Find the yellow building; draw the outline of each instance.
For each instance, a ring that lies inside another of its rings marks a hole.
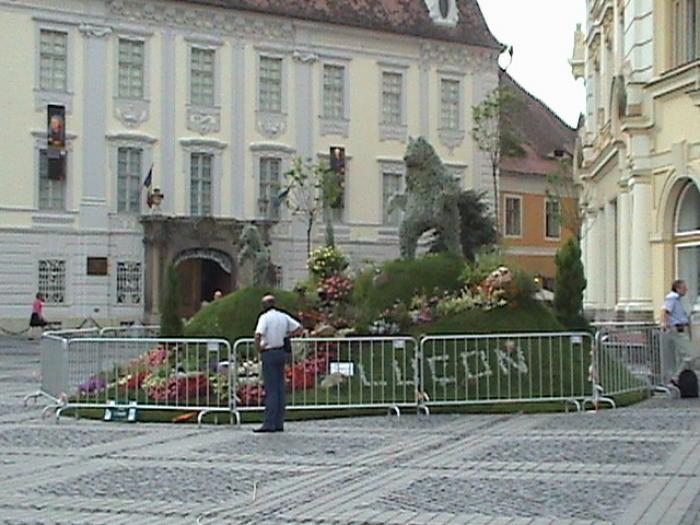
[[[588,21],[585,31],[576,32],[576,47],[572,61],[574,75],[585,80],[587,91],[587,107],[585,121],[580,130],[580,145],[577,172],[582,188],[582,202],[586,215],[583,240],[584,264],[588,281],[585,299],[585,307],[599,317],[650,317],[658,312],[673,279],[682,278],[689,283],[688,306],[695,306],[699,297],[700,249],[700,95],[700,3],[693,0],[587,0]]]
[[[115,321],[157,316],[164,266],[174,263],[183,277],[188,314],[217,289],[233,290],[241,279],[236,246],[244,225],[256,222],[270,242],[281,285],[289,287],[307,272],[304,226],[276,201],[277,192],[294,156],[316,161],[327,159],[331,148],[344,148],[346,159],[346,190],[335,228],[336,241],[354,260],[391,258],[398,254],[397,217],[386,209],[390,197],[402,188],[404,150],[409,136],[425,135],[464,188],[490,188],[489,163],[470,138],[471,108],[498,84],[497,59],[502,49],[487,29],[476,0],[408,0],[370,3],[321,0],[221,0],[14,0],[0,2],[0,43],[3,50],[3,78],[0,82],[3,123],[0,133],[1,183],[6,190],[0,195],[0,284],[0,321],[25,325],[34,293],[41,290],[48,297],[47,314],[51,319],[80,320],[87,317]],[[165,196],[158,209],[145,207],[144,181],[152,167],[151,185]],[[52,141],[62,125],[47,133],[49,114],[64,123],[65,143]]]

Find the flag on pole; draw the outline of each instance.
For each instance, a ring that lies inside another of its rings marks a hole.
[[[149,208],[152,208],[153,203],[152,194],[152,179],[153,165],[152,165],[144,181],[144,186],[146,189],[146,203]]]

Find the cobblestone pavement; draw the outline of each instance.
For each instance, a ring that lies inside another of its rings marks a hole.
[[[700,401],[654,399],[632,408],[584,414],[402,417],[398,420],[381,417],[289,423],[284,434],[256,435],[244,428],[109,423],[63,418],[60,423],[41,419],[41,405],[22,407],[23,396],[39,387],[39,350],[37,342],[0,337],[0,523],[21,525],[71,524],[236,524],[291,525],[303,524],[558,525],[645,524],[700,525]]]

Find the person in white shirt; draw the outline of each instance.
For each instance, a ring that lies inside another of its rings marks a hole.
[[[275,297],[267,294],[262,300],[264,313],[259,316],[255,332],[255,346],[261,355],[263,379],[266,392],[265,405],[265,414],[262,426],[253,432],[280,432],[284,430],[284,421],[286,406],[286,391],[284,373],[286,358],[284,347],[284,341],[286,337],[301,335],[302,326],[291,316],[275,308]]]

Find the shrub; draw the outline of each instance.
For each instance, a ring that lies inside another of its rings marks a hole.
[[[587,285],[581,260],[581,251],[576,239],[570,238],[558,251],[555,258],[557,269],[555,288],[554,306],[558,316],[562,323],[572,328],[584,326],[583,315],[583,292]]]
[[[344,254],[337,248],[333,246],[325,246],[312,251],[308,260],[308,267],[313,276],[319,279],[324,279],[342,273],[348,266],[348,261]]]
[[[164,299],[161,308],[161,326],[160,333],[161,337],[181,337],[183,334],[183,326],[180,314],[180,307],[181,295],[180,284],[177,272],[174,266],[170,265],[167,270],[166,279],[166,287]]]
[[[292,292],[254,288],[246,288],[228,295],[206,307],[196,314],[184,329],[187,336],[208,337],[222,337],[227,339],[233,344],[235,340],[244,337],[253,337],[258,316],[261,312],[261,298],[268,293],[273,293],[276,297],[278,306],[296,317],[302,306],[298,295]]]

